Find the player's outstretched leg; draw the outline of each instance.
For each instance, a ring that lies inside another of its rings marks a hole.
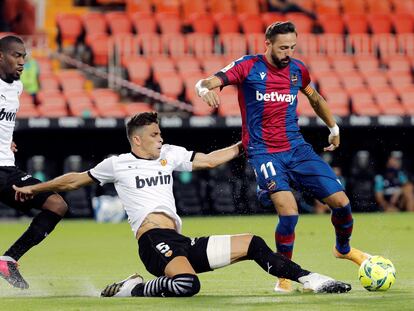
[[[266,272],[279,278],[283,278],[295,281],[304,285],[304,289],[313,291],[316,293],[343,293],[348,291],[352,288],[350,285],[333,279],[329,277],[308,271],[303,269],[298,265],[284,256],[278,253],[273,253],[262,238],[254,235],[250,243],[247,253],[247,258],[253,260],[266,271]]]
[[[179,274],[171,278],[164,276],[162,276],[144,283],[143,278],[136,274],[135,274],[122,281],[109,285],[101,292],[101,297],[126,297],[130,296],[145,297],[190,297],[198,293],[200,289],[200,283],[197,275],[189,274]]]
[[[17,288],[23,289],[27,289],[29,286],[20,273],[18,269],[18,263],[12,258],[8,256],[0,256],[0,276],[2,277],[13,286]]]

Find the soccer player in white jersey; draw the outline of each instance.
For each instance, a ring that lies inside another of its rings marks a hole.
[[[266,271],[274,276],[287,278],[303,284],[304,288],[316,292],[345,292],[350,290],[350,285],[319,274],[309,272],[282,255],[273,252],[260,237],[250,234],[212,236],[192,239],[180,234],[182,223],[176,211],[175,200],[173,195],[172,176],[173,171],[187,171],[212,168],[231,160],[240,155],[241,143],[206,154],[189,151],[182,147],[163,144],[156,112],[146,112],[134,116],[127,122],[127,134],[131,147],[131,152],[107,158],[90,170],[82,173],[69,173],[47,182],[31,186],[16,187],[16,200],[23,201],[30,200],[37,194],[47,191],[68,191],[97,182],[102,185],[106,183],[113,183],[128,215],[128,220],[139,245],[139,255],[147,270],[158,278],[145,282],[139,275],[135,274],[122,281],[109,285],[100,294],[105,297],[139,296],[154,297],[166,296],[170,297],[193,296],[199,292],[200,284],[197,274],[219,268],[243,260],[253,260]]]
[[[12,285],[22,289],[28,288],[28,284],[19,273],[17,261],[31,248],[41,242],[55,227],[67,211],[67,206],[62,197],[55,193],[51,192],[44,193],[29,202],[19,202],[14,200],[15,192],[12,188],[13,184],[21,186],[30,185],[40,182],[15,166],[14,152],[18,151],[13,141],[13,133],[15,125],[16,114],[19,108],[19,97],[22,92],[22,84],[19,80],[22,72],[26,54],[24,43],[19,37],[9,35],[0,39],[0,202],[25,213],[33,208],[40,209],[40,213],[35,216],[28,229],[22,235],[0,258],[0,275]]]

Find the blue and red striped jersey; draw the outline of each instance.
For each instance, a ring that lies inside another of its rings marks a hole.
[[[245,56],[235,61],[215,74],[222,82],[223,86],[230,85],[238,85],[238,98],[242,119],[242,139],[244,147],[249,155],[287,151],[305,142],[300,132],[298,124],[298,117],[296,111],[298,100],[298,91],[307,87],[310,82],[309,72],[302,62],[293,58],[287,67],[280,69],[269,63],[263,54]]]

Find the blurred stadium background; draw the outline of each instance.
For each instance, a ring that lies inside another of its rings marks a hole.
[[[309,67],[314,85],[327,100],[342,130],[342,146],[335,154],[321,154],[343,177],[355,211],[376,211],[384,209],[376,203],[375,194],[381,182],[376,175],[383,174],[390,154],[395,161],[395,169],[404,173],[409,182],[398,180],[391,188],[382,181],[382,191],[401,191],[402,184],[408,185],[413,173],[414,97],[413,71],[414,65],[414,0],[291,0],[285,9],[277,9],[277,1],[250,0],[1,0],[1,35],[15,33],[23,37],[30,52],[23,79],[26,91],[22,96],[15,137],[19,150],[16,156],[18,165],[39,179],[45,180],[69,171],[84,171],[110,154],[128,152],[129,148],[124,132],[124,121],[126,117],[142,111],[157,110],[160,114],[164,140],[168,143],[184,145],[193,150],[207,152],[239,140],[241,122],[236,90],[227,86],[221,93],[222,106],[212,111],[195,94],[193,88],[196,81],[215,72],[242,55],[264,52],[264,31],[267,25],[277,20],[292,20],[296,25],[299,33],[296,57],[304,61]],[[231,163],[209,172],[177,174],[174,185],[179,213],[183,215],[204,214],[248,214],[272,212],[257,203],[254,174],[242,158]],[[299,95],[299,121],[306,139],[320,152],[327,142],[328,131],[315,116],[305,97]],[[113,187],[80,189],[64,195],[71,208],[70,217],[93,217],[92,198],[104,195],[116,195]],[[302,213],[325,212],[325,208],[310,198],[296,194]],[[16,217],[21,215],[9,208],[0,205],[0,217]]]

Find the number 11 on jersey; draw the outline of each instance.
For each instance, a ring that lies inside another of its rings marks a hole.
[[[276,175],[276,171],[274,167],[272,162],[270,161],[266,163],[263,163],[260,167],[260,169],[266,180],[270,176],[274,176]],[[270,174],[269,176],[269,172],[270,170]]]

